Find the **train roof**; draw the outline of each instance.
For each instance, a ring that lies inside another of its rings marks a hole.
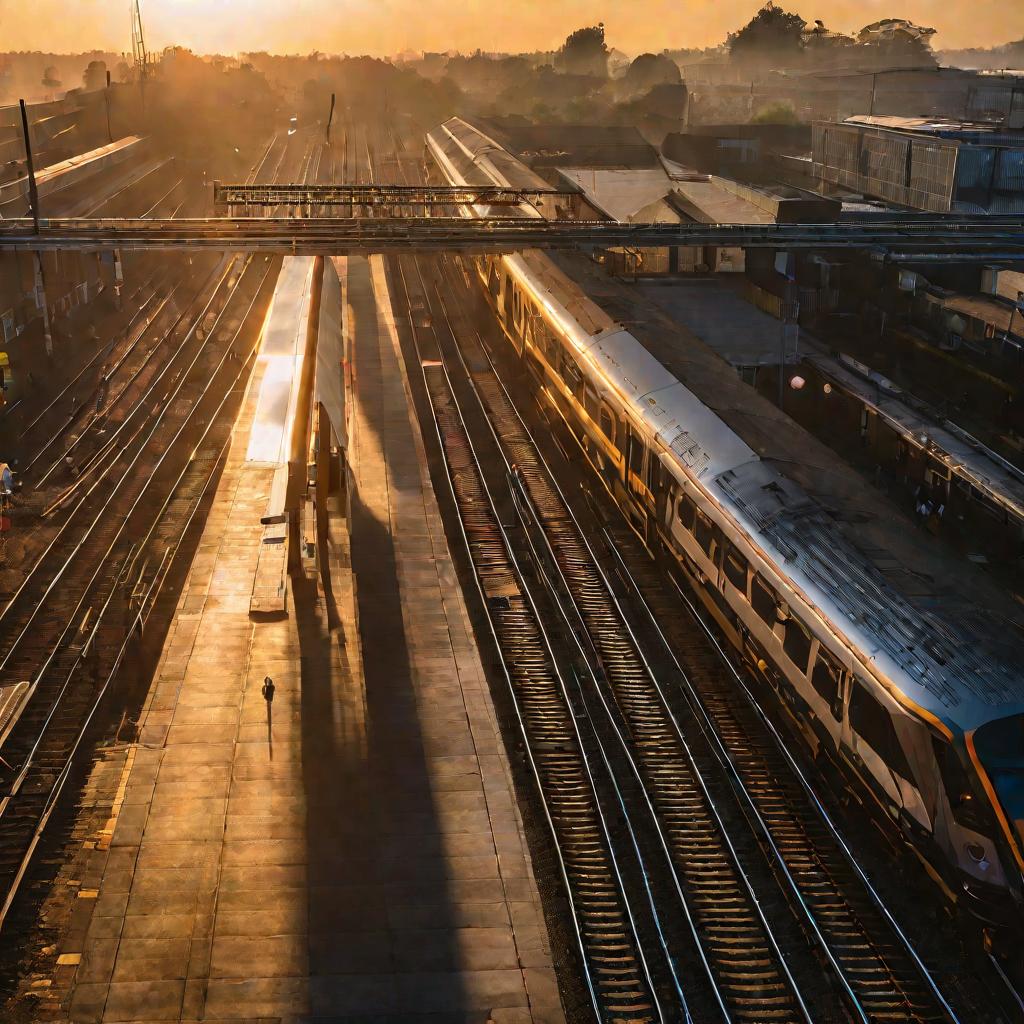
[[[907,698],[944,720],[967,730],[994,717],[1024,711],[1024,642],[1021,611],[981,570],[945,549],[912,522],[909,512],[870,487],[861,475],[741,379],[732,367],[685,326],[581,256],[534,254],[532,260],[554,262],[606,312],[609,324],[636,339],[680,387],[713,414],[713,423],[693,421],[693,433],[705,451],[714,481],[750,530],[776,551],[778,565],[792,577],[802,576],[863,640],[871,658],[887,660],[901,670]],[[666,415],[688,422],[688,405],[671,402],[665,390]],[[620,377],[636,372],[624,357],[618,361]]]
[[[550,184],[517,159],[492,138],[458,117],[453,117],[427,134],[428,145],[454,175],[461,177],[461,183],[488,184],[535,189],[550,189]]]
[[[836,454],[741,380],[733,368],[679,321],[583,257],[530,251],[511,258],[544,296],[549,309],[572,320],[572,305],[587,309],[587,324],[575,327],[575,344],[590,355],[646,422],[706,486],[709,481],[782,570],[820,606],[830,608],[839,626],[890,679],[896,676],[907,698],[948,724],[968,731],[993,718],[1024,712],[1022,613],[980,570],[945,551],[911,521],[906,511],[873,489]],[[490,170],[474,160],[473,127],[460,120],[461,156],[449,166],[455,180],[479,183],[491,180]],[[501,183],[525,186],[531,171],[508,155]]]

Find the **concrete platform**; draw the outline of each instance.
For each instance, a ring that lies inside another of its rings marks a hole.
[[[343,511],[334,508],[329,525],[327,590],[294,575],[287,619],[257,622],[248,614],[271,470],[244,461],[260,380],[253,379],[222,479],[149,695],[138,744],[128,753],[108,835],[89,856],[96,888],[78,891],[82,912],[62,951],[63,970],[74,970],[66,1012],[76,1022],[234,1021],[291,1022],[558,1022],[563,1021],[538,897],[494,714],[428,477],[389,309],[376,301],[386,293],[381,262],[339,261],[353,338],[351,538]],[[277,692],[269,712],[259,690],[268,673]]]

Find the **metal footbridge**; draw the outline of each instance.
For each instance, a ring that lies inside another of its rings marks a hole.
[[[470,186],[401,185],[214,185],[214,202],[222,210],[287,209],[289,216],[219,216],[195,219],[121,218],[25,218],[0,220],[0,251],[214,250],[323,255],[451,251],[473,254],[513,252],[527,248],[654,248],[688,246],[822,250],[853,248],[872,251],[891,259],[979,261],[1024,261],[1024,219],[1019,216],[979,216],[901,212],[822,223],[718,224],[688,223],[626,223],[540,217],[537,205],[572,196],[565,190]],[[470,207],[478,216],[458,215]],[[333,215],[340,206],[348,216]]]

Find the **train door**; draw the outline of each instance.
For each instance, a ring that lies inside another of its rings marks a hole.
[[[910,765],[894,725],[891,713],[868,689],[861,679],[855,677],[850,694],[848,721],[849,727],[849,748],[855,765],[864,770],[882,792],[890,813],[895,817],[908,816],[924,827],[930,828],[930,823]]]
[[[507,329],[512,330],[513,326],[513,298],[515,290],[515,285],[511,276],[506,275],[503,280],[501,313],[502,319]]]
[[[627,439],[626,462],[627,484],[630,495],[635,498],[639,498],[643,495],[644,487],[644,463],[646,448],[643,440],[632,425],[627,425]]]
[[[500,269],[501,265],[499,260],[491,258],[481,262],[480,266],[481,276],[486,282],[487,291],[491,303],[496,311],[499,307],[501,292],[501,276]]]
[[[838,747],[841,740],[844,703],[848,673],[832,652],[818,640],[813,658],[810,676],[811,690],[809,700],[819,723],[818,732],[823,739],[827,737],[829,749],[834,752]]]
[[[626,504],[634,528],[646,541],[647,531],[647,516],[644,499],[645,481],[644,475],[646,447],[643,440],[632,425],[627,422],[624,428],[626,432],[625,473],[627,494],[629,499]]]

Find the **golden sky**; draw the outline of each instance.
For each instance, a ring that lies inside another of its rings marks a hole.
[[[311,51],[388,54],[408,48],[419,50],[474,49],[513,51],[555,48],[573,28],[603,20],[610,44],[630,53],[679,46],[713,46],[751,17],[762,0],[142,0],[144,25],[152,49],[175,43],[203,52],[232,53],[248,49],[303,53]],[[830,28],[851,31],[886,16],[900,16],[937,28],[936,47],[986,46],[1024,37],[1024,0],[813,0],[782,3],[808,19],[822,18]],[[0,50],[41,49],[78,52],[92,47],[118,51],[130,49],[128,2],[117,0],[0,0]]]

